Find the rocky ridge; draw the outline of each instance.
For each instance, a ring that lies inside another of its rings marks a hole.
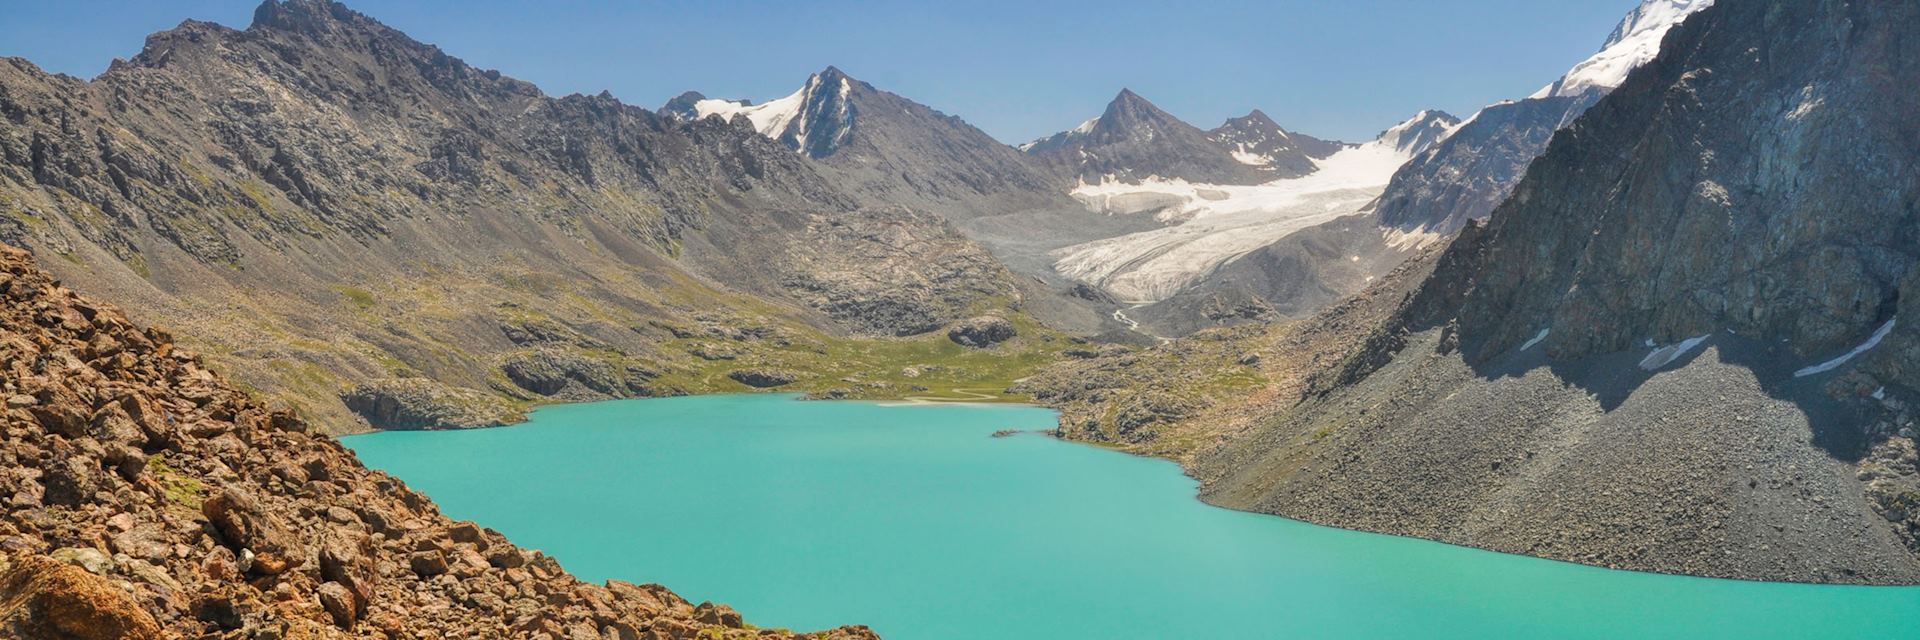
[[[689,603],[663,587],[620,582],[592,585],[573,579],[549,556],[516,547],[495,531],[448,519],[428,500],[387,475],[364,468],[339,443],[315,434],[289,412],[256,403],[174,344],[168,332],[135,326],[113,307],[79,297],[33,266],[26,253],[0,246],[0,395],[5,395],[4,446],[0,446],[0,492],[8,506],[0,523],[0,628],[22,637],[104,638],[330,638],[339,637],[632,638],[795,637],[785,631],[749,630],[739,615],[723,605]],[[806,637],[875,637],[862,627],[846,627]]]

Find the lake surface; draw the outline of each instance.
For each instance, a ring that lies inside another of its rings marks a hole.
[[[544,550],[583,579],[664,583],[696,603],[707,598],[736,606],[756,625],[811,629],[864,622],[891,639],[996,638],[1323,638],[1331,637],[1534,638],[1715,638],[1914,637],[1920,625],[1920,588],[1847,587],[1728,581],[1609,570],[1389,536],[1340,530],[1206,506],[1176,465],[1029,434],[992,439],[996,429],[1051,429],[1055,415],[1047,409],[999,405],[906,405],[864,402],[807,402],[776,394],[617,401],[541,408],[519,427],[464,431],[379,433],[342,439],[370,466],[388,471],[435,499],[447,514],[500,530],[522,546]]]

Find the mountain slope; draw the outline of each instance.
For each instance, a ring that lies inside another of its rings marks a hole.
[[[340,5],[319,0],[266,1],[245,31],[194,21],[150,37],[140,54],[89,81],[50,75],[17,58],[0,63],[0,240],[64,258],[50,263],[63,279],[177,327],[235,377],[288,401],[331,430],[364,428],[361,418],[388,425],[496,423],[531,401],[736,389],[693,327],[753,330],[732,364],[819,370],[816,346],[847,334],[910,335],[1018,302],[1021,294],[1004,266],[939,218],[873,205],[840,187],[809,160],[758,134],[717,121],[673,122],[603,95],[551,98],[524,82],[473,67]]]
[[[1910,408],[1920,387],[1920,334],[1899,321],[1916,313],[1920,236],[1920,98],[1909,89],[1920,79],[1920,9],[1908,3],[1724,2],[1703,10],[1667,34],[1660,54],[1560,133],[1486,225],[1467,225],[1416,294],[1342,364],[1315,381],[1310,399],[1196,463],[1209,501],[1317,521],[1617,567],[1772,580],[1920,583],[1920,486]]]
[[[338,442],[313,434],[291,413],[262,406],[204,367],[198,358],[176,348],[167,332],[137,327],[111,306],[78,297],[36,268],[24,252],[0,245],[0,367],[6,370],[0,451],[0,493],[9,504],[0,520],[0,600],[7,602],[0,635],[25,638],[346,637],[602,637],[603,631],[626,637],[717,637],[746,627],[737,613],[722,605],[692,605],[664,587],[612,581],[600,586],[578,581],[545,554],[516,547],[495,531],[447,518],[431,501],[382,473],[366,469]],[[865,627],[845,627],[813,637],[873,638]],[[30,579],[14,580],[10,567],[27,572]]]
[[[1666,31],[1692,13],[1711,4],[1711,0],[1645,0],[1620,21],[1599,52],[1573,67],[1567,74],[1525,99],[1491,105],[1475,115],[1445,142],[1411,161],[1396,174],[1376,207],[1381,223],[1402,233],[1423,234],[1431,238],[1450,236],[1469,220],[1485,218],[1510,193],[1530,162],[1544,152],[1553,133],[1572,121],[1606,93],[1623,82],[1631,70],[1654,58]]]

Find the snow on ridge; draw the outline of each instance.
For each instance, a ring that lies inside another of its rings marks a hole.
[[[764,135],[777,138],[800,113],[805,101],[807,91],[812,85],[811,80],[808,85],[790,95],[758,105],[749,105],[739,102],[721,99],[706,99],[695,102],[694,107],[699,119],[715,114],[726,120],[731,120],[737,115],[745,115],[756,131]]]
[[[1069,140],[1087,135],[1095,128],[1101,118],[1097,116],[1081,123],[1072,129],[1040,138],[1014,146],[1020,151],[1025,152],[1040,144],[1054,140]]]
[[[821,87],[821,76],[814,73],[800,89],[789,95],[757,105],[749,105],[744,102],[721,99],[702,99],[693,104],[697,119],[715,114],[730,122],[734,117],[744,115],[759,134],[778,140],[792,130],[799,148],[806,149],[809,127],[805,110],[808,102],[817,95]],[[838,88],[840,116],[844,117],[852,89],[851,80],[841,77]]]
[[[1847,353],[1826,362],[1797,370],[1793,375],[1797,378],[1826,372],[1842,366],[1853,358],[1877,346],[1895,327],[1897,318],[1891,318],[1870,336],[1868,340]]]
[[[1641,5],[1630,11],[1615,29],[1599,52],[1577,64],[1561,78],[1528,97],[1535,98],[1576,95],[1591,88],[1609,90],[1622,84],[1632,70],[1652,60],[1659,52],[1661,42],[1668,30],[1684,21],[1692,13],[1710,6],[1714,0],[1644,0]]]

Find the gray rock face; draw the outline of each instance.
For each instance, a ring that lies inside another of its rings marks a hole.
[[[1432,290],[1458,290],[1462,341],[1473,358],[1489,357],[1523,342],[1544,326],[1553,329],[1544,346],[1556,356],[1574,357],[1719,332],[1778,342],[1807,358],[1838,354],[1860,343],[1916,297],[1914,266],[1920,259],[1920,154],[1913,143],[1920,97],[1894,87],[1920,78],[1915,68],[1886,69],[1884,60],[1920,60],[1920,47],[1895,35],[1915,25],[1916,7],[1873,4],[1849,8],[1820,3],[1784,7],[1734,3],[1674,29],[1664,54],[1561,133],[1485,229],[1454,244],[1455,266],[1436,274]],[[1911,322],[1888,337],[1892,352],[1917,335]],[[1920,377],[1908,367],[1891,377],[1910,388],[1920,388]],[[1815,26],[1788,30],[1779,23],[1786,16]],[[1775,63],[1752,59],[1755,47]],[[1735,36],[1730,28],[1751,29],[1751,36]]]
[[[509,380],[523,389],[545,396],[582,400],[653,395],[647,382],[659,374],[638,366],[621,367],[605,360],[590,358],[560,348],[541,348],[511,354],[504,359],[500,368]]]
[[[1001,316],[984,316],[972,318],[955,324],[947,331],[948,339],[963,346],[981,348],[988,347],[1013,338],[1017,335],[1017,329],[1011,322]]]
[[[492,395],[469,389],[454,387],[419,378],[377,380],[366,382],[343,394],[342,399],[346,406],[378,429],[445,429],[499,426],[524,419],[521,413]]]

